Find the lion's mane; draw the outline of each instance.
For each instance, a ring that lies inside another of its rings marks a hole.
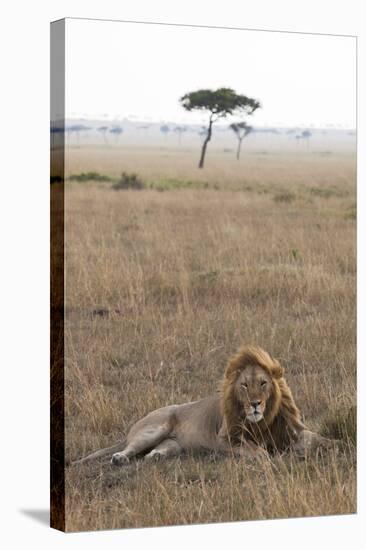
[[[305,428],[301,420],[300,413],[295,403],[291,390],[283,376],[284,370],[278,361],[272,358],[267,352],[256,346],[244,346],[230,360],[227,366],[221,386],[221,402],[222,412],[225,419],[227,432],[232,444],[237,445],[244,439],[252,440],[272,450],[283,450],[288,447],[291,441],[296,439],[299,432]],[[270,397],[267,401],[263,419],[255,425],[245,421],[245,414],[242,407],[238,401],[234,388],[238,376],[248,365],[257,365],[263,368],[272,379],[272,392]]]

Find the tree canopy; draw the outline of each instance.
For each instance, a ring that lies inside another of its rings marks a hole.
[[[260,107],[260,103],[254,99],[237,93],[232,88],[220,88],[216,90],[203,89],[188,93],[181,97],[180,101],[184,109],[188,111],[197,110],[207,110],[211,112],[214,118],[222,118],[235,113],[244,112],[251,115],[256,109]]]
[[[205,139],[202,146],[201,155],[199,163],[199,168],[203,168],[207,146],[212,136],[212,126],[218,120],[234,114],[243,114],[250,115],[261,106],[259,102],[254,99],[241,94],[237,94],[232,88],[220,88],[216,90],[202,89],[187,93],[180,98],[181,105],[188,111],[198,110],[207,111],[210,113]]]
[[[230,127],[239,137],[243,136],[243,137],[251,132],[253,128],[250,126],[244,121],[243,122],[235,123],[231,123]]]
[[[241,145],[242,141],[253,129],[252,127],[248,125],[245,121],[240,121],[242,122],[233,123],[230,125],[230,129],[232,129],[236,135],[238,140],[237,157],[238,161],[240,157]]]

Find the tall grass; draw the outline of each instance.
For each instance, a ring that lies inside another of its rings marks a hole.
[[[191,456],[156,465],[135,464],[121,469],[112,468],[106,460],[67,469],[67,530],[96,529],[348,513],[356,511],[356,471],[354,410],[355,402],[355,219],[345,215],[355,202],[353,161],[335,160],[333,172],[327,157],[314,156],[311,170],[317,177],[301,174],[291,161],[280,170],[276,158],[272,164],[272,184],[266,175],[271,159],[268,155],[262,178],[270,193],[257,192],[256,186],[237,192],[238,175],[223,163],[218,171],[227,175],[213,188],[219,177],[208,170],[204,175],[209,188],[169,189],[159,194],[153,189],[116,193],[106,184],[69,184],[66,196],[67,323],[66,328],[66,453],[70,460],[117,441],[133,422],[156,407],[198,399],[216,391],[229,355],[241,344],[252,342],[261,345],[281,361],[297,402],[309,427],[343,440],[340,452],[300,462],[288,457],[276,457],[270,464]],[[343,193],[316,193],[306,191],[322,184],[324,177]],[[183,179],[194,181],[201,176],[177,161]],[[93,170],[94,156],[88,160],[80,155],[78,170]],[[146,179],[150,157],[142,158],[139,167]],[[272,200],[276,193],[285,197],[288,191],[292,200]],[[131,157],[118,171],[131,170]],[[170,167],[160,177],[171,178]],[[94,316],[95,310],[109,313]]]

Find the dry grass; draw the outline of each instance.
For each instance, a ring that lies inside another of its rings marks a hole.
[[[281,360],[299,406],[309,427],[344,439],[344,449],[336,456],[331,454],[316,461],[294,462],[290,457],[262,465],[209,457],[188,457],[157,465],[134,464],[122,469],[111,468],[107,460],[68,469],[66,482],[67,530],[100,529],[348,513],[356,512],[356,475],[354,407],[356,398],[355,323],[355,218],[348,213],[355,208],[355,165],[353,156],[277,155],[249,155],[239,164],[223,155],[211,156],[204,171],[195,170],[197,152],[136,152],[88,148],[70,150],[68,174],[96,171],[117,178],[123,170],[138,173],[144,180],[207,181],[207,189],[113,191],[110,183],[67,183],[66,234],[67,301],[66,344],[66,449],[69,460],[116,442],[138,418],[157,407],[197,399],[215,391],[229,356],[242,343],[256,342]]]

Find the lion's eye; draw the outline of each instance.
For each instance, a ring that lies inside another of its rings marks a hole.
[[[241,383],[242,387],[247,388],[248,387],[247,383],[242,383],[242,385]]]
[[[262,381],[261,384],[262,388],[263,387],[267,385],[267,381]]]

